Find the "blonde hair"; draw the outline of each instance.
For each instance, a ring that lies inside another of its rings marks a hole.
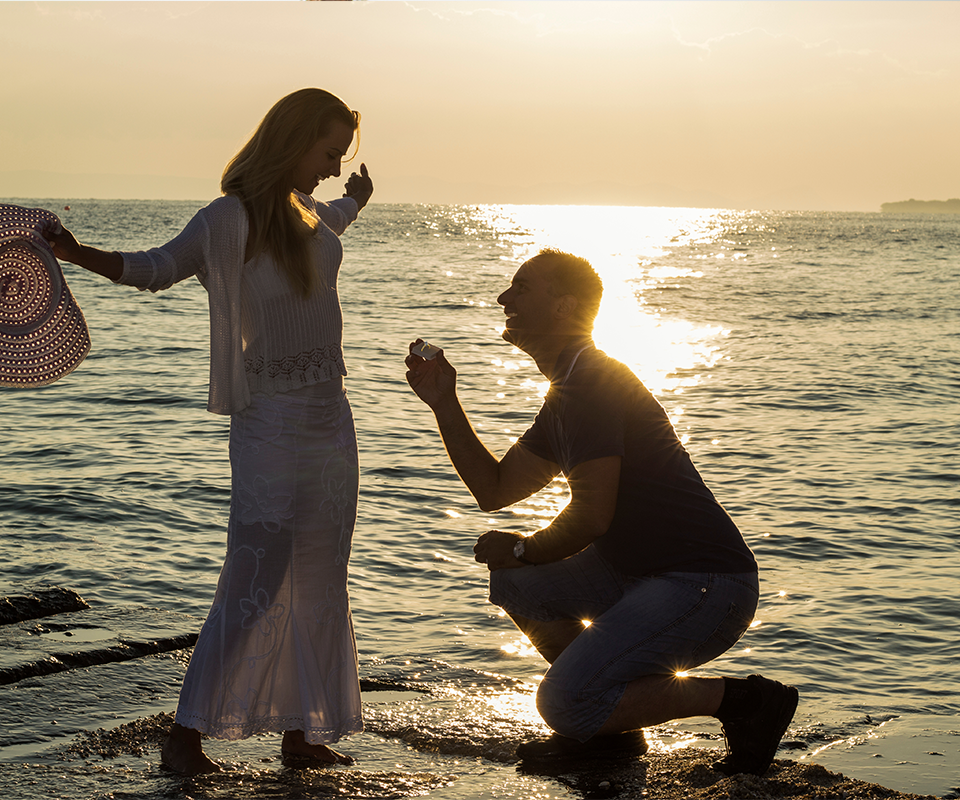
[[[290,172],[318,140],[328,133],[332,124],[338,120],[358,131],[360,116],[334,95],[321,89],[305,88],[283,97],[267,113],[250,139],[225,167],[221,181],[221,190],[224,195],[236,196],[242,203],[249,217],[250,231],[246,257],[249,259],[266,250],[274,257],[280,270],[303,297],[308,296],[320,278],[308,257],[308,242],[316,227],[316,218],[299,201],[291,189]]]

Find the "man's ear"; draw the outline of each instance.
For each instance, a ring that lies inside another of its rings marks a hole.
[[[556,307],[556,313],[558,317],[564,318],[568,319],[574,315],[579,304],[577,298],[573,295],[567,294],[561,296],[558,300]]]

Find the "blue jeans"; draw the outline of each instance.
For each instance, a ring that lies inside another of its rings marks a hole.
[[[589,547],[572,557],[551,564],[496,570],[490,574],[490,600],[512,615],[539,621],[588,620],[592,622],[561,654],[547,672],[537,693],[537,707],[547,724],[561,734],[584,742],[596,734],[617,706],[629,681],[648,675],[676,674],[713,660],[733,646],[750,626],[759,598],[757,573],[731,574],[674,572],[642,577],[623,575]]]

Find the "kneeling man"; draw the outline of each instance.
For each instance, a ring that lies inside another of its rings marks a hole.
[[[757,564],[736,526],[703,482],[662,407],[629,368],[596,348],[591,336],[602,293],[601,281],[587,260],[554,250],[545,250],[522,265],[498,300],[507,316],[503,338],[530,355],[551,385],[534,423],[500,460],[488,451],[476,435],[456,395],[456,372],[442,354],[424,360],[412,346],[406,377],[413,390],[433,411],[452,464],[483,510],[498,510],[534,494],[562,472],[570,486],[571,501],[548,526],[527,537],[515,532],[488,531],[475,544],[476,559],[490,568],[490,600],[504,609],[551,665],[538,689],[537,708],[555,735],[519,746],[517,753],[523,760],[644,753],[643,727],[694,716],[714,716],[721,721],[729,752],[714,767],[727,774],[766,772],[797,706],[797,689],[763,677],[681,677],[681,673],[717,658],[735,644],[751,623],[758,601]]]

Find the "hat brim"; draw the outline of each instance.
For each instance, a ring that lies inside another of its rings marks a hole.
[[[29,388],[49,385],[75,370],[90,351],[89,332],[83,315],[67,285],[58,262],[50,250],[23,238],[0,245],[0,387]]]

